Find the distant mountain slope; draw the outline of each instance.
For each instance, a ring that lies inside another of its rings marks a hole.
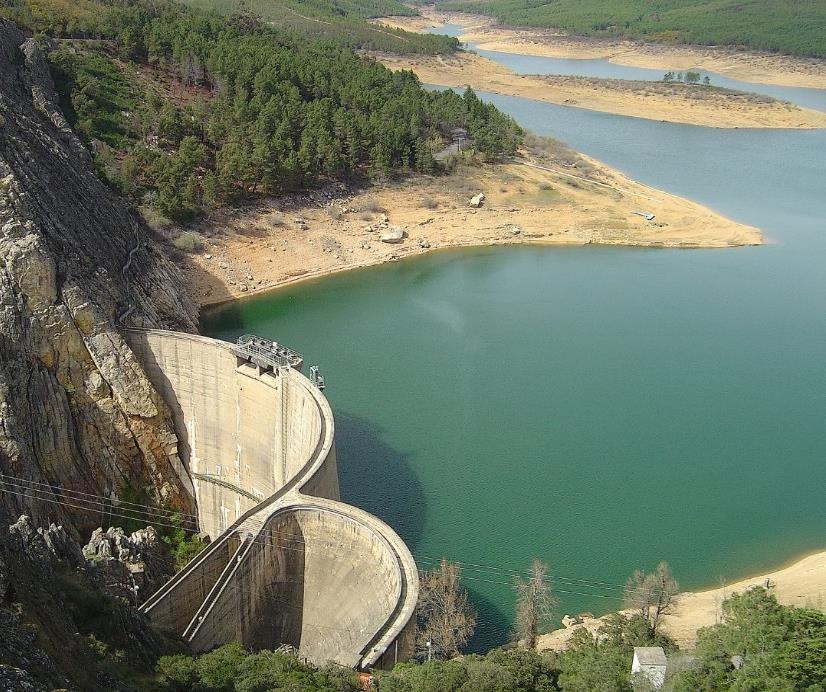
[[[415,16],[416,11],[395,0],[243,0],[180,0],[186,4],[197,9],[216,11],[228,16],[242,10],[259,16],[265,21],[282,30],[308,35],[314,38],[334,41],[349,48],[399,53],[448,54],[458,49],[458,40],[446,36],[411,33],[398,29],[372,26],[365,19],[394,15]]]
[[[802,56],[826,57],[826,2],[821,0],[484,0],[437,0],[436,4],[442,9],[495,15],[501,23],[514,26],[559,27],[582,35],[641,37],[651,41],[738,46]]]

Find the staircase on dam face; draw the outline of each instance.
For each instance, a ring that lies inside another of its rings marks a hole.
[[[195,651],[205,651],[233,640],[255,650],[290,644],[315,663],[333,662],[358,668],[390,667],[412,655],[418,580],[415,564],[405,544],[390,527],[364,511],[339,501],[332,411],[318,388],[298,371],[299,354],[257,337],[246,337],[242,348],[204,337],[157,330],[129,330],[127,340],[170,409],[179,438],[179,452],[194,482],[200,527],[214,539],[210,545],[141,607],[154,623],[181,634]]]

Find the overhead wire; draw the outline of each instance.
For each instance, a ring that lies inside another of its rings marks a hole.
[[[77,493],[84,497],[71,498],[75,502],[68,502],[60,498],[60,493],[49,486],[0,473],[0,491],[82,510],[96,512],[112,517],[135,520],[134,514],[140,514],[150,523],[163,528],[180,529],[180,524],[165,523],[152,516],[155,508],[137,503],[128,503],[132,508],[126,513],[115,511],[117,507],[113,506],[108,498],[87,493]],[[618,594],[607,595],[595,591],[624,588],[616,584],[572,578],[551,574],[545,580],[554,586],[555,592],[617,600]],[[455,561],[463,573],[461,579],[512,587],[514,583],[483,577],[492,575],[512,577],[525,576],[529,571],[486,565],[479,563]],[[272,547],[300,552],[304,549],[284,545],[285,538],[294,544],[304,544],[304,535],[277,531],[274,540],[272,535],[260,535],[253,537],[251,541]],[[429,556],[413,555],[419,569],[433,568],[441,559]],[[246,528],[261,530],[266,519],[250,522]],[[560,588],[560,584],[569,587],[576,585],[581,589],[593,589],[589,592]],[[12,483],[9,478],[15,478],[23,483]],[[25,484],[40,486],[32,489]],[[109,504],[97,500],[106,499]],[[138,507],[146,508],[139,511]]]

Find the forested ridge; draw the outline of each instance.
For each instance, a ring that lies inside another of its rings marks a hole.
[[[237,0],[182,0],[191,7],[218,12],[230,16],[242,6],[248,11],[256,14],[271,25],[281,30],[325,40],[329,40],[356,49],[401,53],[430,54],[449,54],[458,49],[459,43],[456,38],[435,34],[422,34],[385,26],[374,26],[364,20],[391,15],[413,16],[416,11],[396,0],[283,0]]]
[[[459,48],[459,40],[444,35],[422,34],[384,26],[380,27],[369,24],[366,20],[378,16],[415,14],[415,11],[395,0],[260,0],[180,0],[192,8],[230,16],[239,13],[258,16],[271,27],[305,37],[331,41],[345,47],[401,53],[450,54]],[[96,33],[104,6],[108,4],[133,5],[134,0],[0,0],[0,14],[31,30],[56,35],[77,35],[81,33]]]
[[[619,37],[640,37],[652,41],[709,45],[724,45],[779,52],[799,56],[826,57],[826,3],[821,0],[437,0],[436,4],[443,9],[494,15],[500,23],[513,26],[558,27],[583,35]]]
[[[67,117],[90,145],[102,175],[147,211],[181,221],[214,207],[250,197],[306,188],[325,180],[338,180],[408,171],[432,173],[438,168],[432,153],[443,148],[454,128],[465,127],[482,155],[513,153],[521,140],[521,129],[509,118],[471,93],[426,92],[411,71],[396,73],[335,43],[302,39],[264,25],[254,14],[240,13],[228,18],[166,2],[104,2],[88,26],[78,21],[73,31],[86,36],[94,29],[96,40],[50,40],[50,58]]]

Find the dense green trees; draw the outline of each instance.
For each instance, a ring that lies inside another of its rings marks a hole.
[[[365,19],[390,15],[410,15],[416,12],[396,0],[246,0],[242,3],[238,0],[183,0],[186,4],[199,9],[212,10],[228,16],[236,13],[243,4],[247,12],[255,13],[265,21],[283,31],[333,42],[355,49],[404,53],[448,54],[454,52],[459,46],[458,40],[444,35],[422,34],[367,23]]]
[[[389,15],[414,14],[413,10],[393,0],[180,0],[193,8],[218,13],[224,16],[242,15],[251,21],[262,21],[281,31],[298,37],[329,41],[352,49],[382,51],[399,53],[450,54],[459,48],[457,38],[433,34],[423,34],[382,26],[374,26],[367,22],[368,18]],[[0,4],[0,14],[32,30],[55,36],[95,37],[100,34],[107,5],[133,5],[129,0],[3,0]],[[130,37],[128,29],[121,41],[128,45]]]
[[[744,593],[732,596],[723,603],[723,623],[700,631],[696,654],[697,667],[679,674],[674,682],[674,691],[681,692],[704,690],[742,690],[779,692],[797,690],[823,690],[826,686],[826,614],[814,610],[781,606],[766,589],[756,587]]]
[[[797,55],[826,57],[826,4],[820,0],[441,0],[436,3],[446,9],[479,12],[496,16],[501,23],[518,26],[560,27],[579,34],[602,36],[624,36],[643,37],[655,41],[742,46],[754,49],[775,51]]]
[[[291,651],[262,651],[252,655],[237,644],[228,644],[196,658],[182,654],[162,657],[158,662],[157,669],[161,688],[170,692],[268,692],[272,690],[281,690],[293,692],[354,692],[360,689],[356,675],[352,670],[335,667],[317,668],[302,662]]]
[[[100,139],[113,149],[100,169],[125,193],[147,198],[161,213],[180,221],[205,209],[250,196],[304,188],[325,180],[365,175],[382,176],[405,171],[434,172],[433,152],[442,148],[454,127],[465,127],[480,154],[490,156],[513,153],[523,137],[519,126],[469,90],[464,94],[425,91],[411,72],[393,72],[336,44],[301,41],[239,15],[229,19],[216,14],[191,11],[173,3],[137,1],[127,4],[112,4],[94,20],[97,31],[112,42],[90,42],[56,50],[51,56],[68,116],[90,143]],[[141,79],[113,59],[138,61],[145,66]],[[154,88],[152,80],[174,78],[175,88]]]

